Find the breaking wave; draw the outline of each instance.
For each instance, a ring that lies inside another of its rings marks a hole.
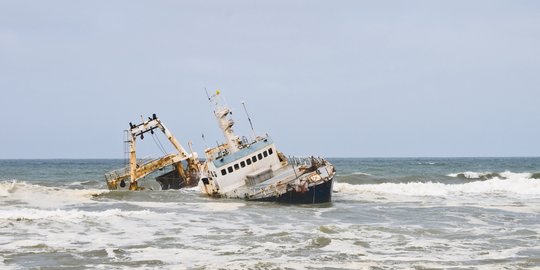
[[[465,179],[478,179],[485,180],[497,178],[501,179],[524,178],[537,178],[532,176],[538,175],[539,174],[523,173],[515,173],[507,171],[499,173],[491,172],[475,172],[467,171],[465,172],[456,173],[448,174],[447,176],[456,178]]]
[[[367,173],[361,172],[353,172],[352,175],[357,175],[368,176],[372,176],[372,175]]]
[[[98,189],[74,189],[44,186],[15,180],[9,181],[0,181],[0,198],[18,201],[39,207],[56,207],[66,205],[82,203],[87,202],[97,195],[110,192],[108,190]]]
[[[527,178],[519,178],[505,179],[495,178],[490,180],[476,181],[460,184],[448,184],[433,182],[419,182],[397,183],[388,183],[359,185],[344,183],[335,183],[334,188],[334,192],[351,193],[364,193],[389,194],[411,196],[436,196],[459,195],[467,194],[471,195],[478,194],[506,194],[510,193],[528,195],[540,195],[540,180]]]
[[[24,220],[43,220],[66,221],[74,221],[92,218],[109,218],[115,216],[125,217],[146,216],[152,213],[150,210],[132,211],[125,211],[118,209],[111,209],[103,211],[96,211],[96,212],[76,210],[63,210],[59,209],[53,210],[44,210],[23,208],[25,209],[0,210],[0,219],[9,220],[15,220],[19,221]]]
[[[417,162],[416,165],[438,165],[441,163],[433,162]]]
[[[16,182],[14,179],[12,182],[8,181],[0,182],[0,197],[8,197],[13,191],[15,187]]]

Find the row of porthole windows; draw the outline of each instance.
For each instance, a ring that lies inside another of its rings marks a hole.
[[[228,173],[232,173],[235,170],[239,170],[239,169],[256,162],[273,154],[273,150],[274,149],[270,148],[269,149],[264,151],[245,160],[228,167],[227,169],[222,169],[221,172],[222,177]]]

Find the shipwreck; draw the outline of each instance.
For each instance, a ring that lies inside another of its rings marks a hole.
[[[277,149],[276,145],[270,136],[257,136],[246,108],[243,103],[254,137],[249,141],[245,136],[239,137],[233,132],[234,122],[231,117],[232,111],[225,104],[219,90],[213,96],[208,95],[208,99],[214,108],[214,115],[226,142],[205,150],[205,161],[201,162],[195,152],[188,153],[155,114],[139,124],[130,123],[126,141],[129,157],[129,164],[123,168],[104,174],[109,190],[137,190],[148,189],[138,183],[140,179],[166,167],[173,169],[155,178],[162,190],[197,186],[202,193],[212,197],[299,204],[314,204],[331,202],[333,184],[336,168],[327,160],[320,157],[298,157],[286,156]],[[144,161],[137,159],[136,148],[136,138],[144,139],[146,133],[154,134],[154,130],[162,131],[175,149],[175,153],[165,155],[159,158]]]

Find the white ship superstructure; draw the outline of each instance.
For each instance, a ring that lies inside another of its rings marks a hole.
[[[250,142],[245,137],[241,138],[235,134],[233,130],[234,122],[231,117],[231,110],[225,105],[219,91],[210,98],[215,108],[214,113],[226,142],[218,146],[205,151],[206,159],[204,170],[205,174],[199,183],[201,191],[212,196],[258,200],[307,203],[327,202],[331,200],[332,179],[335,173],[334,167],[324,159],[312,157],[301,159],[296,158],[288,159],[278,151],[272,139],[268,136],[257,136]]]

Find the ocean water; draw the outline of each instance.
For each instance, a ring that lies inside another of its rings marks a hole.
[[[123,160],[0,160],[0,269],[401,269],[540,269],[540,158],[449,158],[337,159],[329,159],[338,169],[332,203],[320,205],[293,205],[210,198],[200,195],[196,189],[159,191],[111,192],[106,189],[102,173],[123,166]]]

